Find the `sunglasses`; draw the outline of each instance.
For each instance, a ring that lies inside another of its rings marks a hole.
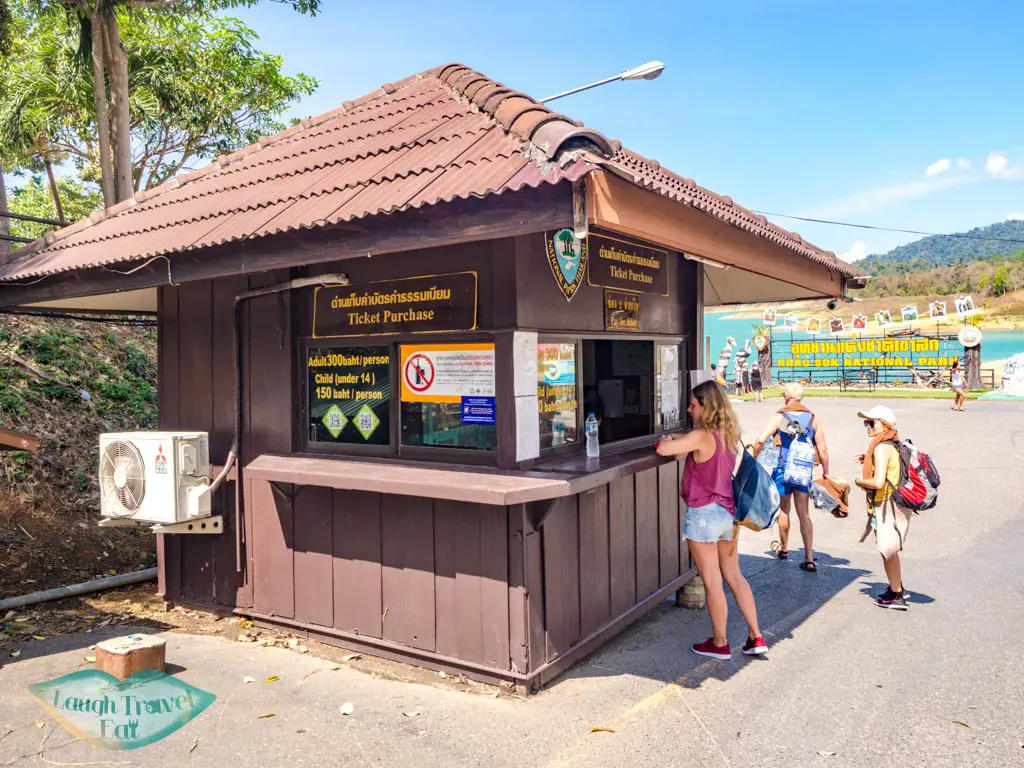
[[[875,424],[875,420],[871,420],[865,419],[863,422],[864,426],[868,428],[872,428]]]

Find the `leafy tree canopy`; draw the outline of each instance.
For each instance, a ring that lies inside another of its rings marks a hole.
[[[12,212],[43,218],[55,219],[57,214],[53,199],[44,180],[38,176],[33,176],[24,184],[14,187],[9,193],[9,207]],[[79,180],[65,177],[56,181],[64,208],[65,215],[71,222],[85,217],[102,206],[102,197],[94,185],[88,185]],[[48,225],[12,220],[11,225],[11,234],[36,239],[54,228]]]

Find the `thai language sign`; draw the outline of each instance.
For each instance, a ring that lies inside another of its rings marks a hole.
[[[606,289],[604,293],[605,297],[605,330],[619,330],[636,331],[640,330],[641,307],[639,294],[614,291]]]
[[[388,346],[347,346],[343,347],[310,347],[306,353],[308,393],[309,439],[314,442],[387,445],[390,441],[389,416],[390,386],[390,352]]]
[[[668,263],[668,252],[658,249],[601,235],[591,234],[588,238],[588,281],[590,285],[643,293],[652,293],[669,296]]]
[[[434,403],[449,402],[462,404],[463,398],[493,398],[495,394],[495,360],[494,343],[469,343],[465,344],[401,345],[401,399],[405,402],[423,402]]]
[[[912,337],[908,338],[869,338],[846,341],[795,341],[786,345],[773,345],[773,364],[778,368],[892,367],[943,368],[951,364],[955,357],[950,354],[943,354],[939,338]]]
[[[315,288],[314,299],[313,337],[318,338],[470,330],[476,329],[477,301],[477,275],[474,271],[441,275],[415,277],[370,283],[354,286],[328,286]]]
[[[122,681],[102,670],[84,669],[50,681],[28,686],[28,690],[57,721],[73,735],[94,745],[114,750],[132,750],[154,743],[176,731],[196,717],[216,700],[216,696],[193,686],[163,672],[149,670],[137,673]]]

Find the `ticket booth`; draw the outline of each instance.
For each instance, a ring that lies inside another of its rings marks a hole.
[[[791,233],[465,67],[450,65],[396,83],[40,241],[0,271],[3,306],[133,308],[159,317],[160,427],[209,431],[213,463],[234,465],[214,502],[226,530],[218,535],[159,537],[160,591],[171,602],[237,612],[332,644],[534,691],[675,592],[695,574],[680,538],[680,465],[654,454],[658,435],[685,428],[689,370],[701,367],[702,314],[706,304],[843,295],[857,271]],[[583,423],[591,412],[599,420],[600,458],[586,458]]]

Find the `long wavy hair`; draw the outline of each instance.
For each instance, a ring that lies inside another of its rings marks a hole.
[[[735,453],[739,448],[741,433],[737,417],[722,387],[716,381],[706,381],[694,387],[692,394],[702,406],[702,413],[699,424],[694,425],[715,433],[728,451]]]

